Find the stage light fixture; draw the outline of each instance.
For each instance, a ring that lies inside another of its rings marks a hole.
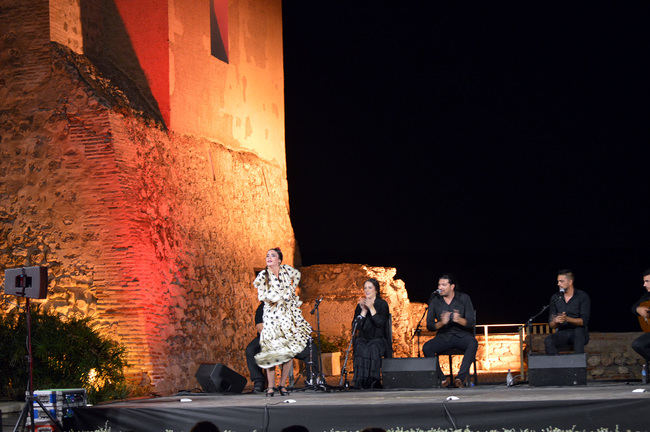
[[[47,267],[39,266],[33,266],[29,267],[24,267],[9,269],[5,269],[5,294],[38,299],[43,299],[47,297],[48,275],[48,271]]]

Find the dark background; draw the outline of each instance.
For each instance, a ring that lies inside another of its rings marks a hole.
[[[641,2],[611,5],[550,3],[501,5],[446,2],[423,6],[424,2],[322,2],[284,1],[283,5],[287,160],[291,215],[304,265],[347,262],[396,267],[413,301],[426,301],[442,272],[452,272],[458,279],[460,288],[471,295],[480,323],[519,323],[538,311],[556,290],[556,270],[568,267],[576,271],[576,287],[587,291],[592,299],[592,331],[638,331],[637,319],[628,311],[642,292],[641,272],[650,266],[648,223],[648,157],[650,6]]]

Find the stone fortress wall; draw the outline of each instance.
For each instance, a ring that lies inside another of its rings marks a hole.
[[[0,267],[4,269],[26,265],[47,265],[50,272],[49,296],[40,305],[64,316],[91,316],[104,333],[127,345],[128,377],[163,394],[199,386],[193,377],[200,362],[219,362],[245,372],[244,348],[256,331],[242,324],[251,321],[258,299],[251,284],[268,248],[280,245],[289,264],[300,264],[289,215],[284,146],[284,120],[281,7],[279,0],[229,1],[229,64],[210,56],[210,1],[155,0],[140,2],[121,0],[0,0],[0,6],[0,208]],[[17,307],[17,298],[2,295],[0,308],[5,311]]]

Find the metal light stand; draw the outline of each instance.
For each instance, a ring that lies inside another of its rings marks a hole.
[[[341,376],[339,383],[339,387],[346,390],[349,389],[348,372],[347,368],[347,364],[350,352],[353,345],[353,341],[356,335],[356,330],[359,320],[360,319],[355,318],[354,321],[350,339],[350,341],[346,350],[346,353],[344,361],[343,368]]]
[[[27,356],[28,368],[28,393],[25,404],[14,428],[12,432],[17,432],[20,427],[23,432],[25,429],[25,423],[28,415],[29,415],[31,422],[30,428],[31,432],[35,432],[34,402],[37,402],[40,407],[54,424],[57,430],[62,431],[63,429],[59,423],[44,406],[38,398],[35,399],[33,395],[33,361],[31,339],[31,327],[30,304],[29,297],[25,297],[26,301],[27,344],[28,354]]]

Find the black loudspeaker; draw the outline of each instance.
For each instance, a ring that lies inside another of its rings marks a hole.
[[[205,393],[241,393],[247,383],[247,379],[233,370],[222,364],[204,363],[199,366],[195,376]]]
[[[386,358],[382,360],[382,382],[384,388],[432,388],[438,385],[435,357],[429,358]]]
[[[529,385],[534,386],[565,386],[586,385],[586,354],[545,355],[530,355],[528,359],[528,377]]]

